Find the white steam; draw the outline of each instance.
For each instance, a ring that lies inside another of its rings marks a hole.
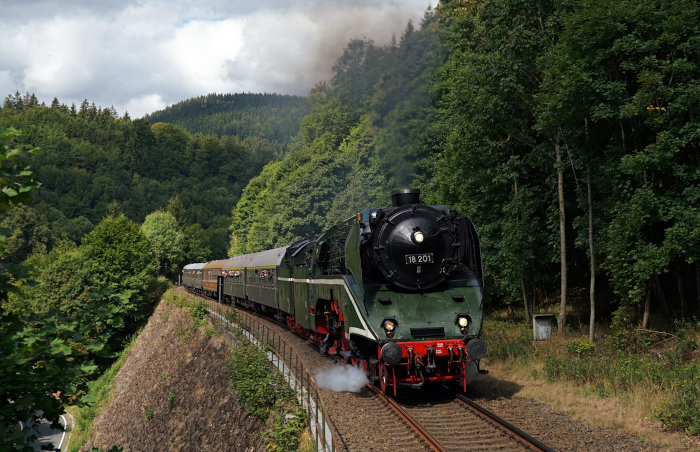
[[[362,369],[356,367],[345,365],[338,365],[336,366],[324,368],[316,373],[315,378],[318,386],[323,389],[327,389],[338,392],[348,391],[349,392],[359,392],[369,381]]]

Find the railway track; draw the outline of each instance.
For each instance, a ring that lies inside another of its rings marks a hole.
[[[416,433],[432,451],[441,452],[464,451],[520,451],[527,450],[531,451],[554,452],[550,448],[501,418],[460,394],[455,394],[454,398],[418,404],[402,405],[384,394],[375,385],[368,385],[372,392]]]
[[[414,424],[429,436],[432,450],[448,451],[469,451],[473,450],[486,451],[538,451],[549,452],[554,450],[460,394],[455,394],[450,391],[436,389],[427,393],[412,393],[410,399],[402,401],[399,407],[411,418],[410,423]]]
[[[447,449],[412,416],[400,405],[395,401],[381,392],[377,387],[371,384],[366,385],[378,399],[379,399],[416,433],[419,438],[424,441],[430,450],[438,452],[447,452]]]
[[[475,415],[483,419],[504,432],[511,437],[530,450],[546,452],[553,452],[554,450],[532,437],[513,425],[477,404],[461,394],[456,394],[455,401]]]

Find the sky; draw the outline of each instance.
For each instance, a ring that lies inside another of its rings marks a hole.
[[[333,64],[351,39],[370,39],[379,45],[388,44],[393,36],[400,37],[410,19],[418,27],[428,7],[436,7],[436,0],[53,0],[0,0],[0,100],[15,93],[33,93],[48,106],[55,96],[62,104],[79,106],[84,99],[102,108],[114,107],[120,116],[127,112],[134,119],[190,98],[213,93],[270,93],[306,95],[316,83],[329,79]]]

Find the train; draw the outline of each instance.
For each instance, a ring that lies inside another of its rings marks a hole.
[[[480,338],[483,321],[483,271],[479,236],[469,217],[460,217],[447,206],[421,204],[419,189],[404,188],[391,191],[392,206],[368,208],[333,226],[316,237],[304,239],[283,247],[206,262],[186,264],[182,270],[181,284],[190,291],[272,316],[293,331],[316,344],[321,352],[362,368],[373,382],[385,393],[396,395],[401,387],[421,388],[427,384],[445,383],[465,392],[478,373],[486,373],[479,365],[487,353],[487,346]]]

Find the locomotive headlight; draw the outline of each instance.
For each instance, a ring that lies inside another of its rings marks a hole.
[[[468,315],[464,314],[458,314],[457,317],[456,322],[460,329],[460,331],[464,336],[467,332],[467,327],[470,321]]]
[[[397,322],[393,319],[385,319],[382,324],[382,327],[385,331],[385,335],[386,334],[388,338],[392,338],[394,335],[394,331],[397,325]]]
[[[386,320],[383,325],[383,328],[388,332],[390,332],[394,330],[396,326],[395,322],[392,320]]]
[[[414,231],[412,235],[412,239],[415,243],[420,244],[424,242],[425,237],[422,231]]]

